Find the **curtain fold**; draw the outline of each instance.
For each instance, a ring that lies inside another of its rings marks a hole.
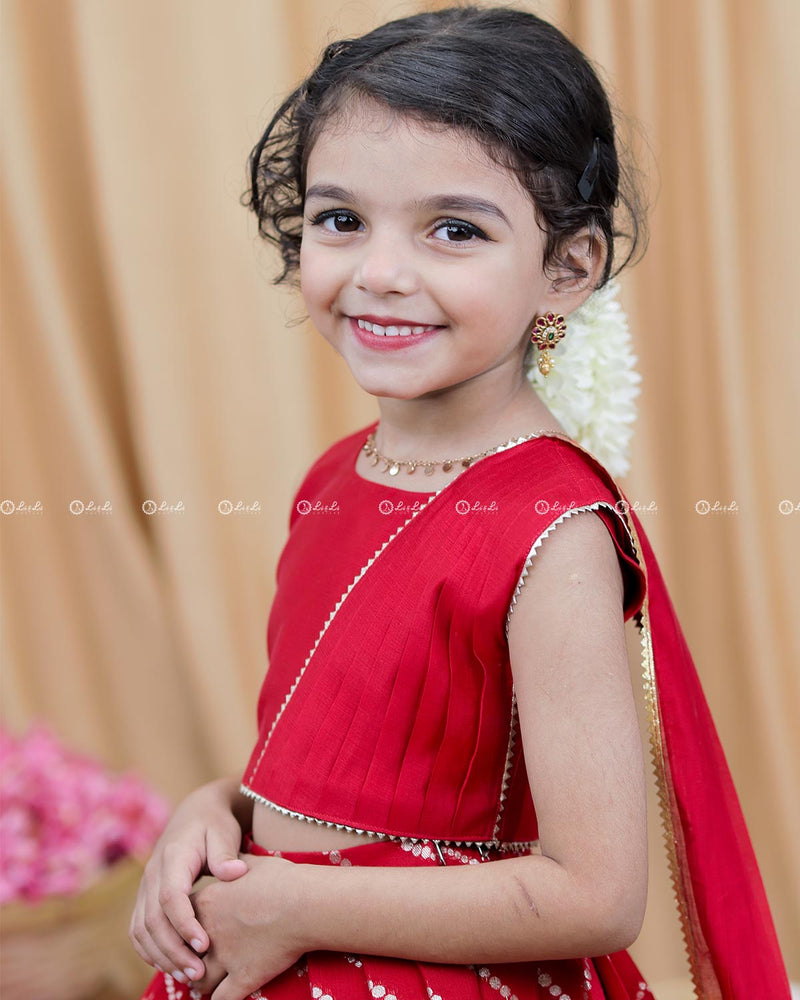
[[[2,368],[3,720],[14,729],[43,718],[70,744],[120,767],[135,767],[174,799],[202,780],[242,768],[255,733],[254,705],[265,663],[265,624],[291,499],[308,464],[326,444],[374,418],[376,406],[355,387],[342,363],[306,323],[300,298],[270,284],[276,263],[239,200],[246,183],[245,159],[278,99],[307,72],[324,43],[421,7],[380,1],[354,5],[327,0],[169,0],[5,0],[2,6]],[[794,53],[800,10],[791,0],[764,0],[756,10],[744,0],[553,0],[522,5],[555,21],[599,64],[623,115],[641,123],[631,138],[652,174],[651,244],[645,259],[622,280],[644,382],[627,495],[658,510],[642,513],[699,670],[745,811],[792,975],[800,974],[790,943],[800,920],[800,863],[793,840],[800,823],[797,711],[800,650],[794,569],[800,556],[800,478],[797,459],[799,341],[795,306],[798,136]],[[656,870],[648,923],[635,957],[654,979],[685,974],[668,889]]]

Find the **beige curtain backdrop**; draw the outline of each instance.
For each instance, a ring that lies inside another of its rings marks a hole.
[[[421,8],[418,4],[360,0],[2,0],[2,307],[3,327],[3,720],[17,731],[42,718],[69,744],[120,768],[135,767],[174,800],[211,776],[240,770],[255,736],[254,705],[265,664],[265,626],[293,493],[310,461],[330,442],[369,421],[378,411],[304,319],[300,301],[269,283],[276,262],[238,200],[245,183],[244,160],[279,97],[307,71],[324,42]],[[798,471],[797,182],[799,157],[794,66],[799,6],[792,0],[531,0],[521,5],[554,20],[601,66],[622,113],[640,122],[638,143],[656,195],[649,255],[623,282],[644,381],[631,473],[622,484],[631,498],[658,508],[643,514],[696,660],[738,786],[791,972],[799,979],[799,805],[797,566],[800,555],[800,475]],[[686,975],[655,832],[651,905],[636,956],[654,982]],[[697,513],[700,500],[734,509]]]

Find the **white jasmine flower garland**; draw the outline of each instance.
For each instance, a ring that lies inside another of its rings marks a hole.
[[[614,477],[624,475],[630,468],[629,449],[637,413],[634,401],[640,392],[641,377],[635,369],[636,360],[626,316],[618,300],[619,282],[611,282],[593,293],[585,303],[567,317],[567,333],[553,353],[554,366],[547,377],[542,375],[537,364],[539,352],[535,347],[531,351],[527,375],[542,400],[571,437],[595,456]]]

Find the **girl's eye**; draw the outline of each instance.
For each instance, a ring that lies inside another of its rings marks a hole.
[[[313,220],[312,224],[322,226],[325,230],[341,233],[350,233],[358,231],[361,226],[361,221],[353,213],[341,210],[331,210],[319,214]]]
[[[443,234],[437,237],[447,242],[456,243],[462,243],[471,241],[473,239],[487,240],[488,238],[484,232],[477,227],[471,224],[460,220],[451,219],[439,222],[433,230],[434,234]]]

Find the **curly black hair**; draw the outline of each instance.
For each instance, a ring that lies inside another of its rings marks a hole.
[[[586,230],[601,242],[605,253],[599,288],[636,256],[646,243],[643,204],[631,172],[623,169],[618,154],[614,120],[606,93],[589,61],[558,29],[532,14],[511,8],[462,6],[414,15],[387,23],[361,37],[329,44],[315,70],[283,102],[249,156],[250,185],[242,201],[257,214],[260,235],[280,249],[284,266],[275,283],[298,277],[307,162],[311,149],[327,120],[354,100],[369,98],[423,123],[460,129],[477,139],[496,162],[516,173],[532,198],[545,239],[544,267],[558,267],[584,278],[587,273],[566,253],[571,237]],[[628,244],[620,262],[615,255],[615,240]]]

